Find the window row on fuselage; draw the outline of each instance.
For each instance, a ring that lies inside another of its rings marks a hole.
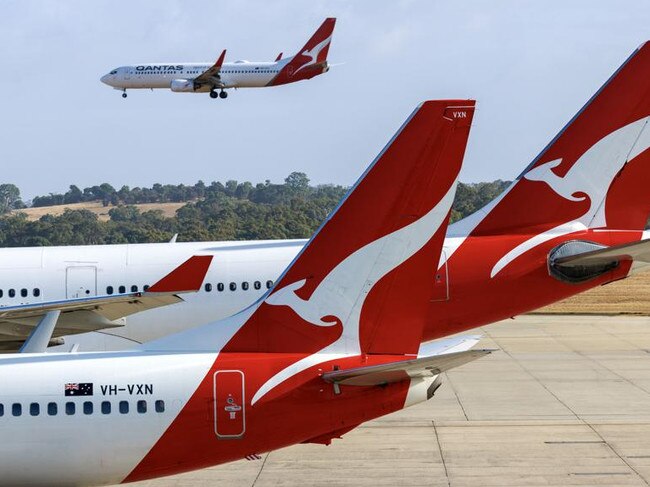
[[[219,73],[224,74],[257,74],[278,73],[280,70],[266,70],[263,69],[259,70],[223,70]],[[200,74],[205,71],[198,71],[194,70],[192,71],[178,73],[172,72],[173,73],[165,72],[153,72],[149,71],[145,72],[137,72],[132,74],[139,75],[169,75],[169,77],[176,77],[179,75],[196,74]]]
[[[42,408],[40,402],[31,402],[25,408],[25,414],[32,416],[39,416],[44,413],[50,416],[55,416],[59,414],[59,402],[49,402]],[[95,403],[92,401],[84,401],[80,403],[68,401],[62,404],[61,413],[69,416],[77,414],[77,405],[84,415],[91,415],[95,413]],[[11,416],[18,417],[23,415],[23,403],[16,402],[6,407],[9,409],[6,414]],[[113,401],[104,400],[99,403],[98,411],[105,415],[113,413]],[[129,401],[125,400],[121,400],[117,402],[116,412],[123,414],[129,414],[131,405]],[[145,400],[138,400],[135,404],[135,411],[140,414],[148,413],[149,409],[149,403]],[[154,400],[153,410],[157,413],[163,413],[165,410],[165,402],[162,400]],[[4,403],[0,403],[0,417],[5,416],[5,407]]]
[[[19,290],[13,289],[15,288],[11,288],[6,290],[7,297],[12,298],[19,296],[24,298],[29,296],[30,292],[27,288],[23,288]],[[31,291],[31,295],[34,297],[38,297],[42,294],[40,288],[33,288]],[[0,288],[0,298],[4,297],[6,291]]]
[[[247,281],[242,281],[239,286],[237,282],[232,282],[228,283],[228,289],[231,291],[235,291],[239,288],[244,291],[251,289],[251,284]],[[218,292],[223,292],[226,288],[226,284],[222,282],[218,282],[214,287],[212,283],[204,283],[204,292],[212,292],[215,287]],[[252,285],[253,290],[258,290],[262,289],[262,281],[254,281]],[[121,285],[117,287],[117,294],[125,294],[127,291],[127,286]],[[107,286],[106,290],[106,294],[111,295],[115,294],[116,290],[114,286]],[[139,292],[140,288],[136,285],[131,285],[129,288],[129,292],[134,293]],[[273,280],[267,280],[265,284],[266,288],[269,289],[273,286]],[[144,285],[141,290],[145,292],[151,287],[148,285]]]

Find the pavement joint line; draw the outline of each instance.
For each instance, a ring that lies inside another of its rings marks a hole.
[[[271,453],[270,452],[265,455],[265,456],[263,461],[257,474],[250,487],[254,487],[259,479],[267,461]]]
[[[453,382],[450,377],[448,373],[444,373],[445,378],[445,382],[449,383],[451,389],[458,403],[465,418],[465,420],[469,421],[469,419],[464,406],[458,394],[456,389],[453,384]]]
[[[648,482],[620,453],[595,429],[593,425],[589,423],[582,418],[567,404],[561,399],[533,373],[520,362],[513,357],[510,352],[502,349],[503,352],[507,355],[525,372],[570,412],[574,415],[576,419],[586,426],[599,438],[603,441],[605,446],[625,464],[630,470],[634,472],[639,479],[644,482],[645,485],[650,487]],[[572,347],[567,347],[580,356],[580,353],[572,349]],[[559,340],[557,344],[561,344]]]
[[[438,434],[435,419],[430,423],[432,423],[433,428],[441,459],[443,466],[448,487],[451,487],[451,482],[446,464],[445,458]]]

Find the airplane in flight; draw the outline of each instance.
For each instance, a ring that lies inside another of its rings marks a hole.
[[[169,89],[174,92],[191,93],[208,93],[212,99],[228,97],[227,88],[257,88],[282,85],[312,78],[329,70],[327,59],[336,19],[328,17],[299,52],[294,56],[283,58],[281,52],[273,62],[253,62],[241,60],[230,63],[224,63],[226,52],[225,49],[214,64],[172,62],[132,65],[115,68],[101,78],[101,82],[123,92],[122,97],[127,98],[126,89]]]
[[[147,343],[131,351],[57,354],[30,353],[1,356],[0,422],[7,441],[0,443],[0,485],[102,485],[138,481],[248,458],[296,443],[327,444],[364,422],[430,399],[441,383],[440,373],[488,354],[490,350],[476,350],[477,337],[460,337],[422,345],[422,334],[431,319],[431,263],[439,261],[474,110],[473,100],[428,101],[419,106],[384,150],[266,294],[253,305],[228,318]],[[32,341],[47,341],[47,326],[41,322],[24,346],[31,350]],[[164,283],[173,288],[182,287],[173,276]]]
[[[640,271],[650,263],[650,232],[644,231],[650,208],[650,201],[644,183],[650,175],[648,117],[650,113],[650,45],[641,45],[502,195],[475,214],[449,226],[439,265],[430,268],[435,300],[431,303],[437,317],[425,330],[424,338],[430,340],[524,313]],[[74,295],[74,285],[66,296],[66,267],[75,263],[87,266],[92,294],[121,293],[155,280],[196,253],[215,256],[202,289],[195,294],[184,295],[185,302],[136,313],[107,327],[89,327],[78,314],[75,323],[56,330],[56,337],[82,331],[90,332],[65,337],[66,343],[53,350],[115,350],[134,347],[146,341],[223,318],[255,302],[303,247],[304,241],[295,241],[170,244],[148,244],[113,246],[4,249],[0,251],[0,304],[7,313],[25,289],[29,303],[61,300]],[[0,312],[0,340],[13,341],[6,350],[17,350],[39,320],[17,328],[12,320],[3,321]],[[39,289],[39,297],[32,296],[31,289]],[[14,289],[13,298],[9,298],[8,288]]]

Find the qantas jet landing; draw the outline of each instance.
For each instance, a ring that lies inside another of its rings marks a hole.
[[[300,51],[294,56],[283,58],[281,52],[273,62],[261,62],[237,61],[233,63],[224,63],[226,50],[223,51],[215,63],[184,63],[174,62],[132,65],[115,68],[101,78],[102,82],[123,92],[122,97],[127,98],[126,89],[170,89],[174,92],[203,93],[208,92],[213,99],[227,97],[226,88],[249,88],[275,86],[313,78],[330,70],[327,59],[336,19],[327,18]]]

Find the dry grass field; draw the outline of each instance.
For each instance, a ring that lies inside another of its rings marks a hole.
[[[44,207],[30,208],[15,211],[27,214],[29,220],[33,221],[38,219],[47,214],[56,216],[62,214],[67,209],[78,210],[85,209],[97,214],[101,221],[106,221],[110,219],[108,213],[112,206],[103,206],[101,202],[87,202],[85,203],[79,203]],[[152,210],[161,210],[165,216],[170,217],[174,216],[177,209],[185,205],[187,203],[150,203],[148,204],[141,204],[133,205],[139,208],[141,212]]]
[[[538,310],[537,313],[569,314],[625,314],[650,315],[650,272],[642,272],[629,278],[606,285],[595,288],[587,292]]]

